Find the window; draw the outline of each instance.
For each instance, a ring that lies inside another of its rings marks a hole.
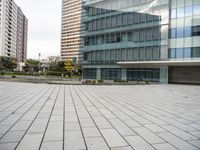
[[[184,28],[177,28],[177,38],[180,38],[184,36]]]
[[[187,6],[189,7],[185,7],[185,16],[192,16],[192,12],[193,14],[192,10],[192,6]]]
[[[128,41],[132,41],[132,31],[129,31],[128,34]]]
[[[132,49],[128,49],[127,52],[127,60],[130,61],[132,60],[133,50]]]
[[[191,48],[185,48],[184,51],[184,58],[190,58],[191,56]]]
[[[193,8],[193,14],[196,15],[200,14],[200,4],[198,5],[194,5]]]
[[[177,48],[176,51],[176,58],[183,58],[184,54],[184,49],[182,48]]]
[[[122,19],[121,15],[117,15],[117,25],[118,27],[122,25]]]
[[[145,60],[145,48],[140,48],[140,60]]]
[[[126,14],[122,14],[122,25],[127,25],[127,14],[125,13]]]
[[[128,25],[132,25],[133,23],[133,14],[132,13],[128,13],[128,18],[127,16],[128,20]]]
[[[192,49],[192,57],[200,57],[200,47],[196,47]]]
[[[104,29],[106,28],[106,18],[102,18],[102,26],[101,24],[103,30]]]
[[[176,58],[176,49],[170,49],[169,54],[169,58]]]
[[[122,54],[120,49],[116,50],[116,59],[117,61],[121,61],[121,58]]]
[[[159,47],[153,47],[153,60],[159,60],[160,58],[160,54]]]
[[[200,36],[200,26],[194,26],[192,30],[193,30],[192,33],[193,36]]]
[[[184,36],[186,37],[190,37],[192,35],[192,31],[191,27],[185,27],[184,30]]]
[[[176,38],[176,29],[171,29],[171,38]]]
[[[146,22],[146,14],[141,13],[140,16],[140,22],[142,23]]]
[[[185,17],[184,16],[184,8],[177,8],[177,18]]]
[[[133,53],[133,60],[136,61],[138,60],[139,56],[139,52],[138,48],[134,48]]]
[[[116,27],[117,23],[116,25],[116,16],[112,16],[112,27]]]
[[[152,51],[151,47],[146,47],[146,60],[151,60],[152,58]]]
[[[106,27],[109,28],[111,27],[111,19],[112,18],[108,17],[106,19]]]

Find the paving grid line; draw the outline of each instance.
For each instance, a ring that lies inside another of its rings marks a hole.
[[[127,100],[125,100],[126,103],[128,103],[129,105],[131,105],[135,107],[134,105],[132,105],[132,103],[130,103],[130,99],[128,99],[128,95],[127,98],[121,95],[120,97],[122,97],[122,99],[120,99],[120,101],[124,101],[123,99],[125,99],[126,98]],[[155,116],[152,116],[165,122],[168,123],[168,122],[166,122],[165,120],[163,120]],[[146,113],[145,111],[139,108],[136,108]],[[114,100],[112,97],[107,94],[107,96]],[[150,119],[143,117],[144,118],[152,122]],[[180,117],[178,115],[172,114],[175,115],[176,117]],[[104,92],[107,92],[107,91],[104,91]],[[164,116],[167,117],[167,116]],[[159,107],[158,107],[160,109]],[[175,121],[177,121],[175,120]],[[129,100],[129,101],[128,101]],[[126,107],[126,106],[125,107]],[[153,109],[153,108],[152,108]],[[157,108],[156,108],[157,109]],[[163,110],[162,110],[163,111]],[[148,112],[147,113],[148,113]],[[191,121],[192,122],[192,121]],[[170,124],[171,125],[171,124]],[[175,127],[176,127],[176,126]],[[191,127],[192,128],[192,127]]]
[[[43,91],[44,94],[42,99],[36,102],[36,98],[32,100],[37,104],[33,104],[31,101],[25,106],[30,107],[27,113],[33,110],[34,112],[34,120],[30,112],[31,119],[26,118],[32,122],[32,124],[29,124],[29,128],[26,127],[26,132],[23,136],[27,135],[29,129],[31,129],[32,125],[40,114],[42,115],[42,119],[47,116],[40,113],[47,113],[49,114],[50,110],[56,110],[55,115],[60,114],[63,118],[63,126],[62,130],[63,132],[62,136],[63,136],[62,140],[58,140],[62,143],[63,150],[66,148],[65,137],[65,116],[67,112],[68,107],[64,107],[72,105],[75,110],[74,115],[75,113],[81,130],[88,127],[81,126],[82,122],[81,119],[87,118],[91,120],[93,124],[91,128],[95,125],[100,135],[97,137],[102,138],[109,150],[111,150],[111,148],[100,131],[103,128],[99,128],[98,124],[95,122],[94,117],[101,117],[105,119],[112,127],[116,126],[116,128],[112,128],[121,136],[126,137],[126,128],[122,126],[121,128],[111,123],[112,118],[117,118],[127,126],[132,129],[124,120],[128,119],[126,116],[133,116],[130,119],[136,122],[138,121],[133,118],[139,116],[143,116],[144,119],[149,121],[153,124],[157,125],[157,122],[149,118],[145,116],[145,112],[146,113],[153,117],[166,122],[165,118],[168,118],[175,122],[170,121],[168,125],[173,125],[173,127],[177,128],[176,122],[183,125],[191,126],[193,128],[192,124],[196,124],[196,127],[199,123],[200,117],[199,118],[200,111],[197,106],[200,106],[198,87],[194,87],[193,93],[191,88],[185,87],[178,89],[177,90],[175,85],[173,89],[171,86],[161,86],[161,91],[165,90],[173,90],[172,95],[171,96],[162,98],[160,94],[152,93],[150,92],[156,91],[160,86],[153,86],[153,88],[149,87],[144,87],[144,89],[150,89],[146,95],[140,95],[143,85],[138,88],[134,86],[112,86],[72,86],[50,85],[48,87],[52,90],[53,86],[55,86],[60,89],[63,89],[55,93],[59,96],[62,92],[63,98],[61,95],[62,101],[58,100],[55,104],[55,109],[52,106],[52,102],[55,102],[55,94],[52,101],[47,100],[48,104],[45,101],[47,96],[49,96],[50,92]],[[186,142],[192,147],[199,149],[196,145],[189,142],[193,141],[197,141],[199,140],[185,140],[179,136],[176,135],[176,132],[168,132],[172,130],[170,129],[168,130],[164,128],[166,126],[159,125],[158,121],[158,127],[165,129],[167,133],[173,137]],[[86,141],[88,137],[84,137],[84,133],[83,131],[79,133],[82,135],[86,149],[91,148],[86,144],[94,143],[94,144],[98,142],[98,140],[87,142]],[[165,112],[168,111],[172,111],[173,115],[163,113],[162,115],[159,115],[159,111],[153,111],[156,107]],[[191,134],[188,127],[188,132],[184,131],[184,128],[180,127],[179,129],[184,132],[195,137],[199,138],[197,134]],[[159,132],[153,131],[149,128],[145,127],[145,122],[144,124],[140,123],[146,129],[157,135],[159,133],[166,133],[164,132]],[[26,86],[27,84],[22,84],[18,87],[15,87],[16,91],[23,88],[23,85]],[[24,90],[28,91],[37,87],[33,86],[29,86]],[[45,85],[40,84],[38,87],[41,89],[43,88],[48,89]],[[14,91],[14,86],[10,86],[7,91]],[[10,146],[15,143],[9,142],[4,142],[0,144],[10,144]],[[163,105],[165,101],[170,99],[171,97],[172,101],[166,103],[167,105]],[[171,141],[165,143],[174,147],[173,141],[171,145]],[[40,140],[37,144],[42,144],[46,141]],[[192,116],[191,120],[181,120],[190,117],[188,116]],[[134,136],[141,137],[140,131],[137,135],[129,135]],[[67,102],[67,98],[72,99],[68,105]],[[185,93],[180,90],[187,91],[188,88],[190,93]],[[156,144],[152,143],[154,144],[149,144],[155,149]],[[170,91],[167,92],[165,91],[164,95],[170,94]],[[19,95],[20,99],[24,99],[22,94]],[[12,111],[14,107],[10,107],[8,111]],[[50,119],[53,115],[53,114],[47,115]],[[200,130],[195,128],[195,132],[200,132]],[[70,94],[65,95],[68,91],[66,90],[70,90]],[[126,139],[127,145],[133,144],[130,143]],[[25,111],[20,111],[19,114],[21,115]],[[19,102],[19,106],[21,104],[26,100]],[[47,135],[42,130],[43,136]],[[132,111],[130,105],[134,106]],[[133,113],[128,114],[129,111],[135,112]],[[47,131],[49,126],[45,125]],[[24,139],[22,137],[18,144]],[[10,128],[6,133],[11,132]],[[34,91],[34,95],[37,95],[36,91]],[[181,102],[182,98],[184,100],[182,104]],[[110,113],[115,116],[109,116]],[[131,92],[134,88],[135,92]],[[42,105],[44,105],[45,109],[43,109]],[[13,125],[17,122],[21,120],[17,120]],[[27,107],[22,107],[20,110]],[[118,111],[123,113],[124,114],[118,113]],[[1,83],[0,85],[0,91],[1,89]],[[9,98],[7,101],[11,101]],[[102,108],[102,111],[98,110]],[[119,147],[113,147],[116,148],[121,148]],[[22,90],[19,94],[23,92]],[[134,98],[134,93],[136,95]],[[168,138],[164,136],[163,138]],[[6,88],[10,85],[9,85],[4,88]],[[71,110],[69,106],[70,112]],[[126,109],[123,107],[127,107]],[[37,111],[37,115],[35,114]],[[83,115],[81,114],[83,111]],[[1,91],[0,94],[1,97]]]
[[[168,130],[167,131],[164,127],[163,129],[163,126],[158,126],[161,128],[172,134],[177,137],[185,141],[190,144],[192,144],[188,142],[191,140],[185,140],[181,137],[176,135],[176,134],[173,133]],[[199,138],[197,136],[193,135],[188,132],[183,131],[184,130],[180,129],[181,130],[184,132],[188,134],[197,138]],[[179,129],[178,127],[173,125],[174,124],[168,124],[171,125],[174,127]],[[161,120],[166,122],[163,118],[163,120],[159,118]],[[152,130],[150,130],[147,128],[150,132]],[[144,118],[148,120],[150,119]],[[154,122],[151,123],[156,124]],[[106,92],[108,91],[103,90]],[[110,98],[112,98],[114,100],[111,96]],[[158,134],[157,136],[159,136],[161,138]],[[103,92],[102,94],[104,94]],[[108,94],[107,96],[109,96]],[[100,92],[99,91],[99,93],[100,93]],[[121,94],[121,96],[122,96],[122,95]],[[115,97],[115,96],[114,95],[114,97]],[[168,126],[168,125],[167,124],[167,126]],[[145,126],[144,125],[144,127],[145,127]],[[198,131],[198,130],[197,129],[197,131]],[[196,147],[196,146],[195,145],[195,147]]]
[[[30,107],[19,119],[15,122],[16,123],[12,125],[7,131],[8,132],[6,132],[2,135],[0,139],[1,139],[8,133],[10,129],[12,129],[13,126],[19,121],[20,121],[21,118],[25,115],[26,115],[26,112],[27,114],[32,107]],[[34,96],[30,99],[31,101],[34,97]],[[39,93],[43,91],[44,90],[40,91],[39,92]],[[26,131],[24,134],[25,136]],[[50,89],[49,87],[48,91]],[[39,97],[38,101],[40,99]],[[37,101],[36,102],[37,104]],[[33,103],[33,105],[34,105],[34,104]]]
[[[93,122],[98,130],[101,136],[109,149],[111,150],[111,148],[109,146],[102,133],[98,127],[96,123],[88,110],[83,101],[81,97],[78,93],[75,87],[74,89],[76,92],[79,98],[84,106],[84,107],[88,113]],[[89,99],[88,98],[88,100],[89,100]],[[86,144],[87,144],[87,143],[86,142]]]
[[[9,87],[11,87],[15,89],[16,87],[23,86],[24,87],[22,84],[12,84],[8,82],[0,82],[0,94],[4,93],[5,92],[5,93],[9,93],[9,90],[8,89]],[[3,83],[5,83],[4,85]],[[6,84],[8,84],[6,85]],[[2,84],[3,84],[3,85]],[[3,91],[2,91],[3,90]],[[5,95],[5,94],[4,95]]]
[[[13,99],[17,97],[21,97],[19,96],[23,94],[27,92],[26,91],[22,93],[20,93],[16,96],[15,94],[21,91],[23,91],[27,89],[28,88],[23,88],[25,89],[20,89],[11,94],[9,93],[11,92],[6,93],[8,96],[2,99],[1,97],[0,102],[1,102],[0,105],[6,104],[4,103],[8,103],[7,99],[8,101],[8,97],[9,99]],[[5,102],[2,101],[6,100],[5,101]],[[3,102],[3,103],[2,104],[2,102]]]
[[[183,138],[176,135],[168,130],[166,131],[172,134],[180,139],[181,139],[191,145],[192,144],[188,142],[191,140],[184,140]],[[142,138],[148,143],[153,146],[155,144],[156,145],[157,144],[161,144],[163,143],[158,143],[151,144],[142,137],[140,135],[138,135]],[[164,139],[158,135],[159,134],[153,133],[155,134],[162,139],[167,143],[174,147],[174,146],[169,143]],[[98,90],[98,93],[96,91],[96,96],[97,94],[101,93],[102,95],[104,95],[104,96],[102,96],[100,97],[104,98],[105,95],[104,94],[104,93],[99,92]],[[165,130],[167,130],[161,126],[158,126],[161,128]],[[190,134],[190,135],[195,137],[198,138],[198,137],[195,136],[189,133],[187,134]],[[147,128],[144,126],[146,129],[152,132],[152,131]],[[199,148],[197,146],[193,145],[194,147]],[[173,124],[169,124],[171,125],[175,127],[177,127],[173,125]],[[95,88],[91,89],[95,92],[94,89]],[[154,124],[156,123],[151,122]],[[87,91],[89,91],[88,89]]]
[[[75,104],[73,95],[72,94],[71,87],[73,86],[68,86],[72,100],[75,110],[75,111],[78,121],[80,128],[81,133],[83,138],[86,149],[87,150],[88,150],[87,144],[86,143],[86,139],[84,137],[83,130],[81,125],[80,120],[78,116],[77,108]]]
[[[59,85],[58,89],[55,99],[55,100],[52,107],[49,118],[48,119],[48,120],[45,130],[43,134],[42,139],[40,143],[39,150],[41,149],[44,139],[45,135],[49,125],[50,121],[54,108],[57,101],[58,96],[60,91],[60,87]],[[53,92],[52,91],[52,93],[53,93]]]
[[[49,99],[49,98],[51,95],[56,88],[56,86],[55,86],[52,91],[50,95],[49,96],[49,97],[48,96],[46,100],[40,109],[37,114],[31,122],[31,123],[25,132],[21,139],[16,146],[15,149],[16,150],[20,143],[23,139],[28,131],[31,127],[33,123],[42,109],[46,103]],[[28,111],[43,97],[46,93],[47,92],[48,92],[51,87],[52,89],[51,85],[50,88],[42,95],[38,98],[38,99]]]
[[[15,108],[17,109],[13,111],[14,113],[15,112],[25,105],[27,103],[33,98],[34,98],[34,96],[28,100],[20,106],[17,108]],[[2,121],[1,119],[0,123],[4,121],[6,119],[13,114],[12,111],[9,115],[6,116],[8,117],[5,117]],[[23,99],[25,97],[26,97],[26,94],[24,97],[20,98]],[[38,92],[40,93],[41,92],[45,89],[42,89],[43,90]],[[12,105],[16,105],[14,104],[16,103],[12,104]],[[28,92],[27,96],[28,95],[29,94]],[[31,91],[31,90],[30,89],[30,91]],[[8,108],[9,108],[9,107],[8,106]],[[6,107],[6,109],[7,109],[7,108]]]
[[[155,149],[153,146],[154,144],[164,144],[162,143],[156,143],[152,144],[150,143],[140,135],[136,132],[137,135],[139,136],[150,145],[153,147],[151,148],[154,148]],[[119,120],[126,124],[129,128],[135,132],[129,125],[128,126],[126,122],[125,122],[116,115],[114,114]],[[117,132],[124,138],[127,143],[130,143],[123,137],[127,137],[126,136],[121,135],[115,127],[114,127]],[[165,143],[169,143],[167,141],[162,138],[158,135],[156,133],[157,136],[161,138],[161,139],[165,141]],[[146,129],[153,133],[152,131],[148,129],[144,126]],[[103,104],[101,104],[105,106],[103,107],[106,107],[109,111],[109,108],[108,108]],[[111,122],[108,120],[112,126],[113,126]],[[95,94],[98,95],[98,93]],[[101,97],[104,98],[104,96]],[[171,145],[172,146],[174,147],[175,146]],[[131,147],[134,149],[132,146]],[[88,89],[87,91],[89,91]],[[92,91],[91,93],[93,93]]]
[[[134,149],[124,137],[123,135],[121,135],[121,133],[119,133],[119,131],[115,128],[115,126],[113,126],[113,124],[109,121],[109,119],[107,119],[101,111],[99,111],[98,107],[96,107],[96,105],[93,102],[91,102],[103,117],[104,116],[105,119],[110,123],[111,126],[113,127],[113,129],[115,129],[115,130],[120,136],[123,140],[126,141],[126,142],[128,145],[127,146],[130,146],[132,149]],[[79,88],[80,91],[82,91],[86,98],[87,97],[88,100],[91,99]],[[94,96],[92,96],[94,99],[97,99]],[[101,102],[98,101],[100,103],[106,108]],[[115,115],[119,119],[118,116]],[[114,147],[111,147],[114,148]],[[132,130],[132,129],[130,128]],[[100,132],[100,133],[102,133]],[[106,139],[104,138],[104,139]],[[98,126],[97,126],[98,127]],[[104,137],[104,136],[103,136]]]
[[[31,89],[19,94],[18,96],[14,97],[12,99],[8,99],[12,101],[10,101],[6,100],[8,101],[3,104],[0,104],[1,106],[5,104],[5,103],[9,103],[13,101],[14,101],[13,104],[11,104],[5,108],[1,110],[0,111],[1,112],[12,106],[16,104],[15,101],[20,102],[19,100],[23,100],[23,98],[30,94],[31,92],[32,94],[32,90],[37,89],[37,87],[33,88],[35,89]],[[14,99],[18,97],[21,99]],[[24,97],[20,97],[22,94],[23,96]],[[24,93],[26,95],[23,95]]]

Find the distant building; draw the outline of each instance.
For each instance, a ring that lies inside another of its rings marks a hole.
[[[61,43],[61,56],[62,60],[70,59],[71,60],[74,62],[77,62],[80,57],[79,50],[80,46],[83,45],[80,35],[82,29],[81,24],[81,18],[82,4],[81,0],[63,0],[62,3],[62,24]]]
[[[80,50],[84,53],[83,70],[83,79],[108,80],[146,81],[165,83],[171,82],[184,83],[200,83],[200,0],[116,0],[86,0],[82,7],[86,10],[84,22],[85,26],[84,40],[85,39],[84,47]]]
[[[23,62],[26,60],[27,54],[27,26],[28,22],[26,18],[21,10],[16,4],[13,0],[1,0],[0,3],[0,56],[4,56],[16,58],[18,61],[19,62]]]

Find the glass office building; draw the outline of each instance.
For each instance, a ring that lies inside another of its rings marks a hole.
[[[85,12],[82,19],[85,26],[85,30],[83,34],[84,42],[84,47],[80,49],[84,53],[83,70],[83,79],[108,80],[144,81],[159,82],[164,83],[173,82],[200,83],[200,0],[86,0],[83,5],[84,12]]]

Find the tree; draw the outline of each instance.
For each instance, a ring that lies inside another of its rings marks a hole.
[[[25,62],[26,68],[25,70],[30,72],[39,71],[39,63],[41,63],[37,60],[31,59],[27,59],[26,64]]]
[[[16,58],[12,58],[3,56],[1,57],[0,58],[0,70],[4,70],[13,71],[17,66],[17,62]]]
[[[67,72],[69,77],[71,77],[75,70],[75,68],[71,60],[67,59],[65,63],[65,67],[64,67]]]

